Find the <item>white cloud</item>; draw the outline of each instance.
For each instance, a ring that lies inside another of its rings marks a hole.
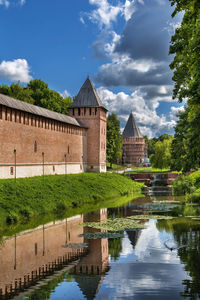
[[[93,23],[97,23],[98,25],[101,29],[104,27],[110,27],[111,23],[116,21],[119,14],[121,14],[123,10],[123,7],[119,5],[120,6],[114,6],[110,4],[107,0],[89,0],[89,2],[92,6],[93,5],[97,6],[97,9],[95,9],[91,12],[87,14],[89,18]]]
[[[124,12],[123,12],[126,22],[130,19],[132,15],[135,11],[136,9],[135,5],[135,1],[133,0],[132,1],[126,0],[124,6]]]
[[[70,93],[66,90],[65,90],[61,93],[60,94],[63,98],[71,96],[70,95]]]
[[[155,99],[149,100],[145,100],[139,89],[137,89],[130,95],[123,92],[115,93],[103,87],[99,87],[97,91],[106,108],[108,109],[110,113],[116,113],[121,121],[121,126],[124,127],[131,111],[133,112],[137,122],[143,135],[147,135],[150,139],[154,136],[158,136],[164,132],[171,132],[175,125],[176,121],[172,116],[168,121],[166,116],[162,115],[159,116],[156,111],[159,106],[159,100]]]
[[[10,3],[8,0],[0,0],[0,5],[2,5],[6,7],[7,9],[9,7]]]
[[[30,68],[26,59],[16,59],[12,61],[2,61],[2,63],[0,65],[0,77],[10,81],[20,81],[25,83],[30,81],[32,78],[32,76],[30,74]]]
[[[23,0],[13,1],[13,3],[9,2],[11,1],[5,0],[0,0],[0,5],[4,5],[7,9],[12,3],[13,4],[15,5],[16,3],[21,5],[22,7],[26,2],[26,0]]]
[[[23,5],[26,3],[26,0],[20,0],[20,4]]]
[[[178,119],[177,114],[184,111],[185,110],[184,106],[176,107],[172,106],[171,109],[170,114],[169,112],[169,117],[171,121],[173,121],[176,126],[176,122]]]
[[[84,18],[81,16],[80,18],[80,22],[83,24],[85,24]]]

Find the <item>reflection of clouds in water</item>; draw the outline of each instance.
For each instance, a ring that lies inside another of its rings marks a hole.
[[[130,241],[127,236],[127,233],[126,235],[126,239],[125,237],[122,241],[122,251],[120,255],[123,256],[127,256],[133,253],[133,247],[130,242]]]
[[[144,229],[141,234],[136,245],[135,249],[135,253],[138,257],[140,259],[146,256],[149,256],[149,248],[156,247],[154,248],[159,248],[162,246],[158,237],[159,233],[156,227],[156,223],[154,220],[150,220],[148,223],[148,228]]]
[[[107,293],[107,299],[132,299],[139,300],[148,299],[182,299],[180,296],[180,292],[183,291],[182,282],[187,276],[183,270],[181,265],[173,264],[156,264],[137,262],[138,263],[119,264],[115,264],[111,269],[108,276],[104,278],[102,289],[106,289]],[[101,290],[99,294],[96,299],[101,299]]]
[[[172,238],[172,235],[165,232],[159,232],[156,226],[156,220],[150,220],[148,223],[148,228],[147,228],[143,230],[142,231],[135,248],[135,255],[137,255],[139,260],[145,259],[152,262],[172,263],[180,263],[180,261],[178,257],[177,258],[177,253],[176,251],[172,252],[167,249],[164,245],[164,241],[170,238]]]
[[[101,289],[96,299],[102,299],[101,291],[106,290],[107,299],[132,299],[136,300],[157,299],[162,299],[166,300],[171,299],[182,299],[180,294],[183,290],[182,280],[190,278],[184,270],[184,266],[180,262],[179,258],[177,255],[177,251],[169,251],[164,245],[164,241],[170,238],[173,238],[172,234],[162,231],[160,233],[156,227],[156,220],[151,220],[147,222],[148,228],[142,230],[136,243],[135,250],[129,241],[127,233],[122,242],[122,251],[118,261],[111,265],[111,268],[108,274],[104,279]],[[128,260],[124,260],[124,256],[128,256]],[[139,258],[136,262],[135,255]]]

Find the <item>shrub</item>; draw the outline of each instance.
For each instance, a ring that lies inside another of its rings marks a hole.
[[[175,180],[174,181],[172,185],[173,191],[173,195],[177,196],[180,195],[184,195],[193,193],[195,190],[195,179],[193,177],[185,175],[182,175]]]

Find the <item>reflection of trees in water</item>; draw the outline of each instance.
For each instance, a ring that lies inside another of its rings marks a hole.
[[[72,275],[69,274],[65,272],[66,273],[60,274],[62,275],[57,276],[39,289],[36,289],[31,293],[27,295],[26,296],[27,299],[32,300],[38,300],[38,299],[42,300],[46,300],[50,298],[51,294],[59,284],[60,283],[64,281],[69,282],[71,282],[73,279]]]
[[[188,273],[192,279],[188,279],[183,281],[184,288],[184,292],[181,294],[184,298],[197,299],[200,297],[200,237],[200,224],[193,220],[189,218],[176,218],[178,219],[166,220],[159,220],[157,223],[157,228],[160,230],[164,230],[168,232],[172,232],[176,241],[178,246],[187,245],[185,247],[178,249],[178,255],[180,258],[181,262],[185,265],[185,269]]]
[[[116,261],[119,257],[122,250],[122,238],[116,238],[114,239],[108,239],[108,242],[109,254],[111,257],[111,259],[114,259]]]

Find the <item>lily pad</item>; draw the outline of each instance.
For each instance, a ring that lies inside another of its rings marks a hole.
[[[80,234],[79,237],[84,237],[88,239],[103,239],[107,238],[111,239],[118,238],[122,238],[125,236],[121,233],[117,232],[97,232],[93,233],[90,233]]]
[[[107,219],[106,221],[102,222],[89,222],[80,224],[81,226],[94,228],[99,229],[104,229],[110,231],[118,231],[128,229],[140,229],[145,228],[147,227],[142,224],[139,224],[139,221],[133,220],[129,218],[117,218],[113,219]]]
[[[160,215],[136,215],[128,217],[131,219],[137,220],[152,219],[156,219],[169,220],[174,218],[175,217]]]

